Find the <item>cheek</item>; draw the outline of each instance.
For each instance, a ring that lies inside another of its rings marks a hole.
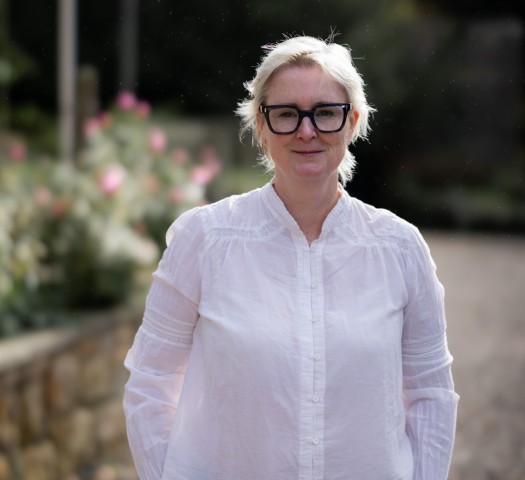
[[[340,140],[340,145],[342,149],[346,149],[351,143],[353,130],[350,128],[345,128],[343,136],[342,134]]]

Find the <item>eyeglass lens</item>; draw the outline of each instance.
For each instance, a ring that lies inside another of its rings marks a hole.
[[[304,112],[300,114],[299,110],[293,107],[284,106],[286,107],[275,107],[268,110],[268,120],[273,130],[279,133],[291,133],[297,129],[301,120],[306,116],[310,117],[314,125],[319,131],[326,132],[331,132],[339,130],[343,125],[346,115],[346,110],[341,106],[320,106],[315,108],[310,112]]]

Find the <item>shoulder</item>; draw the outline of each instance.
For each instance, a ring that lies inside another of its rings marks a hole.
[[[348,231],[353,231],[358,236],[384,243],[394,243],[404,249],[413,248],[415,244],[425,243],[417,227],[389,210],[383,208],[379,208],[366,203],[354,197],[348,197],[348,209],[344,228]]]
[[[177,233],[183,230],[191,232],[196,236],[204,236],[222,229],[249,230],[256,229],[267,220],[266,208],[261,200],[261,189],[256,189],[245,193],[230,196],[213,203],[188,210],[177,218],[170,227],[166,235],[166,239],[168,244]]]

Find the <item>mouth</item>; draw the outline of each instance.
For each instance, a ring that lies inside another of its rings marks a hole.
[[[306,150],[293,150],[294,153],[299,155],[306,156],[311,156],[322,153],[323,151],[321,150],[313,149],[310,149]]]

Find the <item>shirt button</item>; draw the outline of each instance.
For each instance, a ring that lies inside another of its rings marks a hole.
[[[317,355],[313,355],[315,356],[313,357],[315,361],[316,361],[320,360],[321,356],[320,354],[315,354]]]
[[[317,285],[315,282],[311,284],[311,288],[314,289],[318,288],[317,287]]]
[[[319,317],[315,316],[313,317],[312,318],[312,322],[314,323],[318,321],[319,319]]]
[[[313,402],[317,402],[319,401],[319,397],[316,395],[315,394],[312,398]]]
[[[314,437],[312,440],[313,444],[318,445],[320,441],[318,437]]]

